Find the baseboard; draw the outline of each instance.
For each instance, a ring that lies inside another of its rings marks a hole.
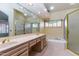
[[[64,49],[73,55],[74,56],[79,56],[79,55],[78,55],[72,51],[68,49]]]

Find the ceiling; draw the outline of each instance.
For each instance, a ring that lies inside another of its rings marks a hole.
[[[53,12],[60,11],[68,9],[75,8],[79,7],[79,4],[77,2],[76,4],[74,3],[69,4],[71,3],[46,3],[44,4],[49,12]],[[53,5],[54,9],[52,10],[50,10],[50,6],[51,8]]]
[[[28,10],[34,14],[42,18],[49,18],[50,17],[49,14],[46,9],[45,5],[41,3],[34,3],[31,5],[30,5],[27,3],[21,3],[19,4],[27,9],[25,10]]]
[[[64,10],[72,8],[76,8],[79,7],[79,4],[72,4],[72,5],[68,3],[30,3],[32,4],[24,3],[20,3],[21,7],[22,6],[34,14],[42,18],[50,18],[50,14],[51,12],[55,12]],[[51,5],[52,6],[55,8],[52,10],[50,10]]]
[[[0,20],[8,20],[8,16],[1,11],[0,12]]]

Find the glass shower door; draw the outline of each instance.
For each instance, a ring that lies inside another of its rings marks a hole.
[[[75,11],[75,12],[69,15],[68,16],[68,31],[69,29],[68,38],[68,49],[69,49],[74,52],[78,54],[79,54],[79,11]]]

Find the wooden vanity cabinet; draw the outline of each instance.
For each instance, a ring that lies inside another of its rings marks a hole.
[[[20,56],[29,56],[29,50],[24,51],[21,55],[20,53]]]
[[[4,56],[18,56],[24,52],[24,51],[28,50],[28,43],[24,43],[17,46],[13,47],[12,48],[5,51],[6,52],[2,51],[5,52],[0,55]]]
[[[46,35],[45,35],[41,37],[41,49],[45,49],[43,48],[47,45],[46,36]]]
[[[47,44],[46,37],[45,35],[37,38],[36,39],[36,43],[32,48],[33,51],[40,52],[45,48]]]
[[[37,37],[36,43],[40,42],[41,41],[40,36],[38,39]]]
[[[47,46],[46,35],[41,36],[34,39],[30,40],[27,42],[27,41],[12,47],[6,50],[0,52],[0,55],[3,56],[29,56],[31,54],[29,53],[36,52],[40,52]]]
[[[29,42],[29,47],[31,47],[35,45],[36,43],[36,39],[32,40]]]

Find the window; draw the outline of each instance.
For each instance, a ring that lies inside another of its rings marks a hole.
[[[49,25],[49,23],[47,21],[45,24],[45,27],[48,27]]]
[[[38,26],[38,24],[33,23],[32,26],[33,24],[33,28],[37,28]]]
[[[30,28],[31,26],[31,24],[25,24],[25,28]]]
[[[8,33],[8,24],[0,24],[0,34],[3,33]]]
[[[49,27],[52,27],[53,24],[51,23],[49,23]]]
[[[44,22],[40,22],[40,28],[44,28]]]
[[[57,21],[57,27],[61,27],[61,21]]]
[[[61,27],[62,25],[62,21],[60,20],[50,20],[50,21],[45,23],[45,27]]]
[[[39,23],[31,23],[32,25],[32,33],[35,33],[40,31]]]
[[[57,27],[57,26],[56,22],[53,22],[53,27]]]
[[[62,25],[61,21],[62,22],[61,20],[54,20],[53,25],[53,27],[61,27]]]
[[[4,37],[9,35],[9,28],[7,27],[9,27],[8,23],[4,22],[0,22],[0,37]]]

